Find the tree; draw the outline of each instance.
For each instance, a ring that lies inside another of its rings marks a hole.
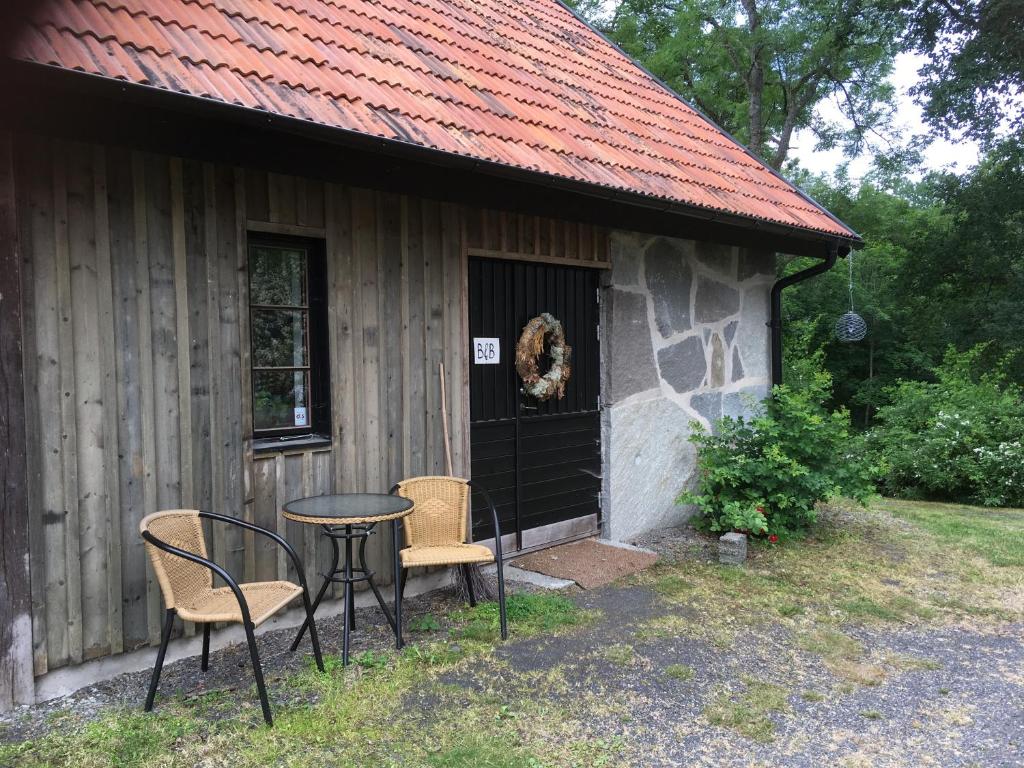
[[[847,263],[842,263],[827,274],[788,289],[784,305],[788,375],[793,375],[793,364],[819,348],[835,383],[835,403],[849,407],[859,425],[869,425],[878,408],[886,404],[896,380],[929,380],[950,346],[962,351],[985,343],[985,353],[977,358],[980,368],[1001,364],[1011,379],[1024,384],[1024,313],[1020,310],[1024,288],[1024,149],[1017,142],[1005,142],[988,154],[974,171],[964,175],[934,174],[917,183],[906,183],[896,190],[885,190],[868,180],[851,193],[845,180],[831,181],[806,177],[801,180],[813,195],[862,234],[868,245],[854,255],[855,304],[870,326],[865,341],[848,345],[837,341],[832,334],[833,322],[849,307]],[[802,265],[795,261],[785,269],[796,270]]]
[[[903,4],[908,22],[908,43],[919,52],[927,55],[928,59],[919,72],[923,79],[911,92],[923,102],[925,119],[940,135],[948,136],[962,132],[989,145],[1006,130],[1020,134],[1024,131],[1024,3],[1018,0],[905,0]]]
[[[891,118],[893,90],[886,81],[894,59],[900,16],[888,0],[622,0],[609,20],[597,23],[623,49],[737,137],[771,165],[781,167],[789,155],[794,131],[810,127],[823,147],[839,146],[852,155],[863,151],[871,134],[880,134]],[[836,99],[844,119],[830,123],[816,114],[815,107],[826,98]],[[582,2],[584,13],[597,7]]]

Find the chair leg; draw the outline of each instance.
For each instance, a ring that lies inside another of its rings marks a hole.
[[[400,552],[401,548],[399,535],[401,522],[397,519],[392,521],[393,565],[395,596],[394,616],[395,622],[396,649],[401,650],[403,646],[402,629],[402,602],[407,571],[401,567],[401,559]]]
[[[473,583],[473,574],[471,570],[472,566],[468,564],[462,564],[461,569],[466,583],[470,607],[476,607],[476,600]]]
[[[404,600],[404,596],[406,585],[408,578],[408,573],[409,569],[405,568],[401,569],[400,593],[403,600]]]
[[[152,711],[155,696],[158,685],[173,624],[175,613],[175,609],[167,609],[165,613],[165,619],[162,631],[161,642],[153,671],[145,705],[145,712]]]
[[[501,634],[502,640],[507,640],[508,635],[506,609],[505,588],[502,559],[500,556],[495,558],[496,562],[498,585],[499,608],[500,618]]]
[[[264,718],[267,724],[272,726],[273,722],[265,685],[263,673],[259,657],[254,634],[254,626],[250,623],[245,625],[245,629],[253,668],[254,675],[260,699]]]
[[[209,650],[210,642],[211,624],[206,622],[203,626],[203,641],[202,652],[201,669],[204,673],[208,670],[209,662]]]
[[[309,598],[308,588],[303,588],[303,600],[307,618],[306,621],[308,625],[316,663],[320,672],[325,672],[321,651],[312,608]]]

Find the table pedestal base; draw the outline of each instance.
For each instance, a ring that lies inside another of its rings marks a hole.
[[[374,572],[368,569],[365,558],[365,548],[368,537],[374,533],[375,523],[337,526],[321,525],[323,532],[331,541],[333,553],[331,571],[323,576],[324,580],[313,604],[311,613],[315,613],[331,584],[336,583],[343,584],[344,615],[342,660],[344,666],[349,665],[350,633],[355,627],[354,602],[354,584],[361,581],[367,582],[396,637],[396,647],[402,648],[401,629],[401,608],[396,569],[396,613],[392,615],[373,579]],[[308,627],[309,618],[303,624],[291,646],[292,652],[296,649]],[[345,560],[343,568],[339,568],[340,553],[339,540],[345,540]],[[353,542],[359,540],[358,565],[353,565]],[[393,535],[397,546],[398,522],[393,520]]]

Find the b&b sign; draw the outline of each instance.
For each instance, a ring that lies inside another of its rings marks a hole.
[[[500,364],[500,338],[473,338],[474,354],[474,364]]]

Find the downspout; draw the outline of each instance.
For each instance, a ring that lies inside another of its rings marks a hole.
[[[768,324],[771,330],[771,381],[773,386],[783,384],[783,376],[781,297],[783,289],[830,270],[835,264],[839,255],[839,245],[836,241],[829,245],[827,256],[822,262],[811,267],[780,279],[773,284],[771,291],[770,318]],[[844,249],[844,256],[848,249]]]

